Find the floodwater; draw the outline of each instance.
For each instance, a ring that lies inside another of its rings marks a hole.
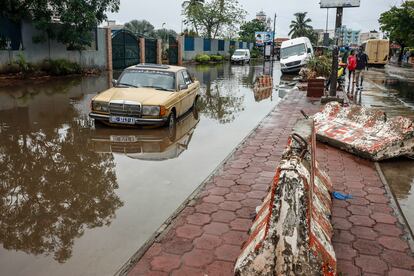
[[[111,78],[106,75],[32,82],[19,86],[0,87],[0,216],[0,275],[113,275],[135,253],[179,206],[214,170],[275,106],[280,99],[277,89],[254,89],[254,78],[270,68],[261,65],[235,66],[225,64],[214,66],[191,66],[190,70],[202,84],[199,111],[190,112],[177,123],[176,131],[172,133],[165,129],[117,129],[105,127],[96,127],[88,117],[90,99],[99,92],[109,87]],[[280,70],[277,62],[274,68],[274,87],[280,82]]]
[[[367,73],[368,84],[368,90],[364,91],[363,104],[367,104],[386,112],[388,116],[396,116],[400,115],[408,117],[414,120],[414,70],[410,69],[391,66],[388,66],[384,69],[376,69]],[[403,157],[387,161],[381,162],[380,165],[387,180],[411,229],[414,230],[414,160]]]

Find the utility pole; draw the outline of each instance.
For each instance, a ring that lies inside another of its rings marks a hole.
[[[275,36],[276,20],[277,16],[275,12],[274,19],[273,34],[272,50],[272,61],[274,61],[274,57],[275,45]]]
[[[330,87],[329,95],[332,97],[336,97],[337,77],[338,71],[338,67],[339,45],[339,31],[342,25],[343,9],[342,7],[338,7],[337,10],[336,14],[335,35],[335,44],[333,52],[332,69],[332,71],[330,79],[331,80]]]

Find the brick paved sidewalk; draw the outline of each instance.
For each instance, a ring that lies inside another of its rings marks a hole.
[[[293,126],[300,115],[301,108],[310,115],[319,110],[319,103],[308,101],[302,92],[294,91],[284,99],[235,152],[232,157],[207,183],[197,196],[173,221],[171,225],[150,247],[129,274],[136,275],[233,275],[233,267],[242,245],[248,238],[247,232],[252,223],[256,207],[260,205],[269,187]],[[334,246],[338,260],[338,271],[345,275],[378,275],[414,275],[414,259],[411,254],[407,243],[403,238],[403,231],[392,212],[385,189],[375,169],[374,164],[328,146],[319,144],[317,152],[318,160],[332,178],[335,190],[350,193],[355,197],[348,201],[334,201],[333,213],[334,237]]]

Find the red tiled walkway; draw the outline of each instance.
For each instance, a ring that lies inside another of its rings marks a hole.
[[[233,275],[233,267],[242,245],[248,237],[247,232],[252,223],[256,207],[260,204],[268,189],[292,128],[296,121],[301,116],[299,111],[303,109],[308,113],[315,113],[319,108],[319,103],[313,103],[307,100],[303,92],[293,92],[272,112],[237,150],[229,161],[206,184],[198,196],[176,218],[169,229],[154,243],[130,272],[131,275]],[[334,201],[333,222],[335,230],[334,245],[338,259],[338,270],[345,275],[367,275],[374,273],[383,275],[388,272],[392,275],[413,275],[414,259],[409,253],[408,244],[402,238],[402,230],[392,213],[384,188],[376,172],[373,164],[324,145],[318,145],[318,159],[332,178],[335,190],[349,192],[355,197],[348,201]]]

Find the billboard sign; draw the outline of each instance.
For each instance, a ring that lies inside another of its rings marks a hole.
[[[336,8],[341,7],[345,8],[350,7],[360,7],[360,1],[362,0],[321,0],[320,5],[321,8]]]
[[[268,45],[273,43],[273,32],[255,32],[256,46],[261,46]]]

